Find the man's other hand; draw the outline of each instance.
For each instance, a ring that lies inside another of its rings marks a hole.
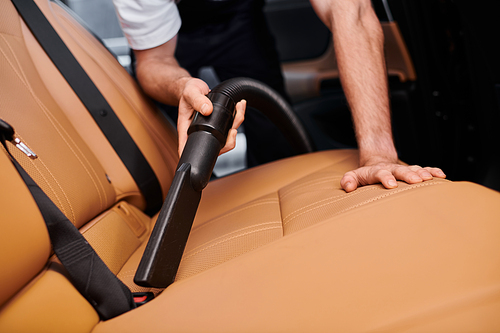
[[[396,163],[390,163],[378,162],[378,163],[362,166],[355,170],[345,173],[340,183],[342,188],[347,192],[351,192],[360,186],[375,184],[380,182],[385,188],[390,189],[398,187],[397,180],[403,181],[409,184],[414,184],[433,179],[433,177],[442,178],[446,178],[446,176],[442,170],[438,168],[428,167],[423,168],[417,165],[409,166]]]

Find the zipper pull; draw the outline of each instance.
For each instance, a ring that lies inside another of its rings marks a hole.
[[[6,122],[4,120],[0,119],[0,132],[3,137],[3,139],[9,141],[30,158],[32,159],[36,159],[38,157],[30,148],[17,137],[15,136],[15,132],[12,126]]]

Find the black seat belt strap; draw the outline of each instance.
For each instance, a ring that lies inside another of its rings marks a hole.
[[[154,171],[126,129],[101,93],[43,14],[34,1],[30,0],[12,0],[19,13],[46,53],[55,65],[90,113],[132,176],[146,200],[147,205],[146,212],[151,215],[159,210],[163,202],[162,189]]]
[[[10,153],[5,141],[13,141],[14,131],[11,126],[0,119],[0,140],[11,159],[18,172],[24,181],[33,197],[45,221],[54,252],[68,273],[75,288],[85,297],[98,313],[102,320],[111,319],[136,307],[130,290],[110,270],[78,230],[26,172]]]

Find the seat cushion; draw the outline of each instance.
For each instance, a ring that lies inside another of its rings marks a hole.
[[[412,185],[400,182],[398,188],[387,190],[380,185],[366,186],[347,194],[340,186],[340,180],[345,172],[357,166],[357,150],[337,150],[299,156],[279,161],[211,182],[204,191],[201,203],[188,240],[176,279],[178,281],[191,277],[265,245],[289,236],[297,232],[354,210],[388,200],[394,196],[404,196],[406,192],[414,192],[429,187],[447,185],[448,181],[439,179]],[[145,247],[144,244],[130,259],[118,275],[121,279],[135,291],[147,291],[133,283],[133,277]],[[383,216],[373,217],[382,220]]]
[[[357,150],[339,150],[298,156],[251,169],[210,182],[202,194],[202,198],[183,256],[176,279],[178,281],[201,272],[264,245],[281,238],[289,228],[284,226],[282,212],[282,204],[295,196],[293,184],[300,187],[301,182],[314,187],[315,182],[326,182],[329,189],[337,189],[331,193],[346,194],[338,187],[342,174],[357,165]],[[151,289],[138,286],[133,283],[133,278],[146,244],[142,245],[123,267],[118,275],[133,291],[147,291]],[[153,292],[158,293],[158,288]]]
[[[340,192],[334,163],[331,163],[331,176],[326,176],[327,165],[318,165],[318,170],[311,172],[298,171],[289,184],[265,184],[265,189],[256,187],[256,198],[217,216],[204,212],[212,218],[201,221],[198,217],[182,263],[178,280],[145,306],[119,317],[97,325],[95,333],[118,331],[124,332],[147,331],[219,332],[390,331],[490,331],[499,326],[500,298],[500,222],[499,193],[474,184],[437,180],[414,185],[399,184],[397,189],[387,190],[377,185],[366,187],[349,194]],[[214,188],[226,183],[228,191],[218,193],[221,199],[241,201],[233,184],[253,177],[259,170],[249,171],[214,182]],[[355,159],[355,152],[324,152],[312,155],[311,160],[329,158],[347,166]],[[276,166],[288,174],[310,156],[303,156],[271,164],[263,169],[268,176]],[[256,234],[261,232],[273,239],[257,248],[252,248]],[[277,214],[281,215],[282,227],[274,223]],[[210,240],[196,234],[213,232]],[[228,226],[225,233],[221,224],[237,224],[241,227]],[[254,218],[253,225],[249,225],[248,211]],[[227,254],[245,252],[232,259]],[[253,196],[242,189],[241,196]],[[256,207],[264,207],[259,213],[252,210]],[[275,173],[276,182],[280,183],[280,176]],[[337,156],[344,154],[344,162]]]

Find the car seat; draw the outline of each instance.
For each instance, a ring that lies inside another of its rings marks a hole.
[[[9,151],[58,207],[81,232],[111,270],[133,291],[151,291],[157,296],[143,306],[106,321],[101,321],[95,310],[74,288],[64,269],[53,254],[43,218],[25,185],[5,152],[0,153],[0,173],[2,188],[0,192],[0,263],[0,332],[192,332],[415,331],[494,331],[500,328],[500,224],[500,194],[476,184],[437,179],[414,185],[400,183],[397,189],[388,190],[379,185],[367,186],[346,194],[339,185],[343,173],[357,166],[356,150],[325,151],[297,156],[244,171],[209,183],[203,195],[175,282],[165,290],[145,288],[134,284],[133,278],[156,218],[144,214],[145,201],[127,170],[82,104],[51,62],[8,0],[0,0],[0,117],[12,125],[17,135],[39,157],[33,160],[8,142]],[[110,53],[57,2],[37,0],[37,4],[110,104],[156,173],[165,195],[171,182],[178,161],[175,130],[162,116]]]

